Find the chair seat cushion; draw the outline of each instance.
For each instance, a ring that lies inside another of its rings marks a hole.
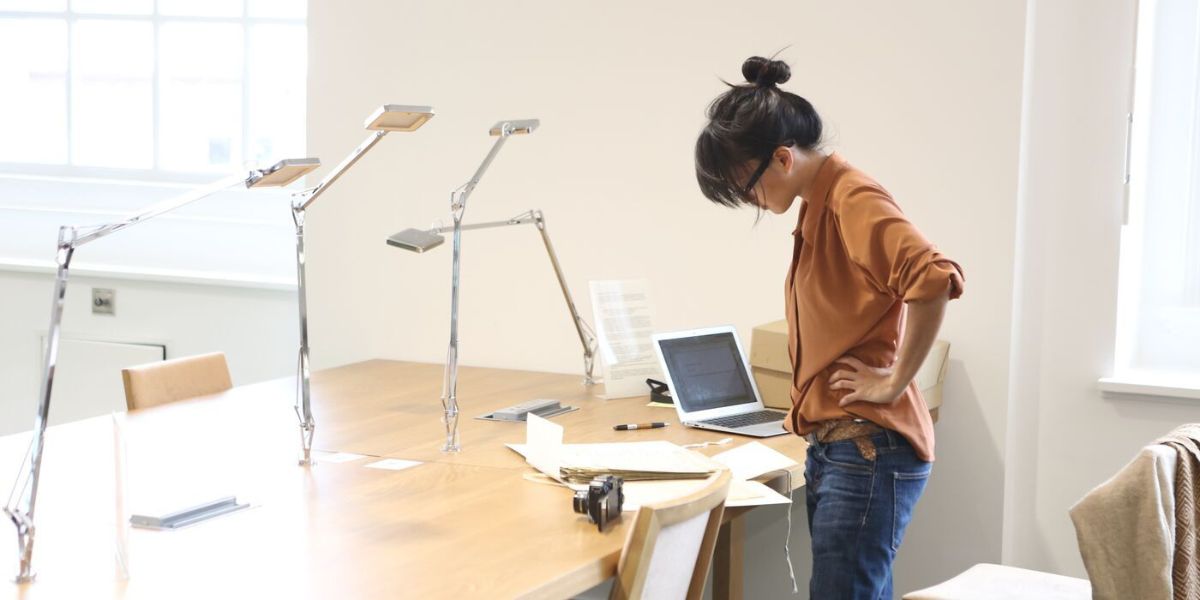
[[[1035,598],[1039,600],[1085,600],[1091,598],[1091,587],[1087,580],[1007,566],[981,563],[943,583],[904,595],[903,600],[1025,600]]]

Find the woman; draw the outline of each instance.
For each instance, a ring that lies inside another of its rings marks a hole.
[[[776,87],[790,78],[790,68],[783,62],[753,56],[742,65],[745,84],[733,85],[708,107],[708,122],[696,143],[696,171],[701,190],[709,200],[730,207],[750,206],[783,215],[798,197],[802,199],[791,266],[786,281],[786,306],[793,373],[792,408],[784,422],[790,432],[807,437],[806,492],[813,561],[810,597],[817,599],[892,599],[892,564],[911,514],[926,484],[934,458],[934,435],[930,415],[913,379],[935,339],[948,301],[962,295],[962,268],[944,256],[908,221],[886,190],[839,155],[822,151],[822,122],[809,101]]]

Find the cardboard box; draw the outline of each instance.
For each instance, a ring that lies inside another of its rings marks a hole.
[[[918,371],[915,380],[925,399],[928,408],[933,412],[937,411],[943,403],[943,384],[948,364],[949,343],[938,339],[932,346],[926,359]]]
[[[749,359],[755,381],[765,405],[772,408],[791,409],[792,366],[788,354],[788,336],[786,319],[756,326],[752,332],[750,355]],[[942,394],[943,384],[948,363],[949,343],[938,339],[934,344],[916,376],[915,380],[935,420],[943,399]]]
[[[750,354],[749,359],[753,376],[765,406],[786,410],[791,409],[792,367],[788,352],[788,332],[786,319],[756,326],[752,331]]]
[[[792,381],[791,372],[776,371],[752,365],[751,370],[757,387],[765,405],[771,408],[777,408],[786,410],[791,408],[791,395]]]
[[[752,331],[750,354],[750,364],[770,370],[791,373],[792,365],[788,353],[788,332],[786,319],[756,326]]]

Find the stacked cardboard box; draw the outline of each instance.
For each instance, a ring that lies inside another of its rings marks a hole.
[[[792,366],[788,354],[788,336],[786,319],[757,326],[752,331],[750,358],[752,372],[764,404],[770,408],[791,409]],[[937,340],[915,378],[935,421],[942,402],[942,389],[948,362],[949,342]]]

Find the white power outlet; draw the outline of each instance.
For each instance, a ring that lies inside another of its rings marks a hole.
[[[115,290],[100,288],[92,288],[92,313],[95,315],[115,315]]]

